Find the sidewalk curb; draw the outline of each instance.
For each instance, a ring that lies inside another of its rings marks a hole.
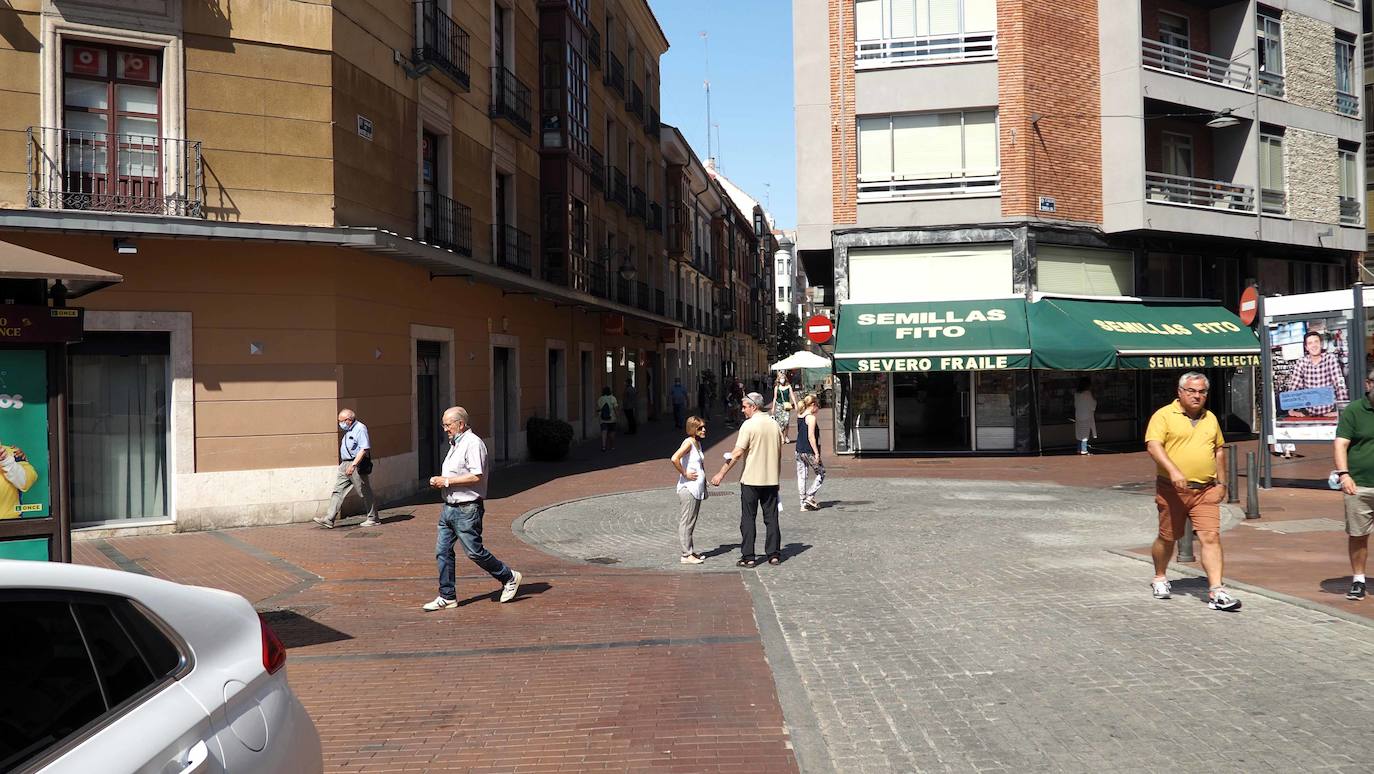
[[[813,705],[807,694],[803,679],[792,657],[780,624],[777,613],[765,586],[757,573],[739,573],[753,603],[756,624],[773,679],[779,702],[787,729],[789,744],[797,763],[799,771],[808,774],[832,774],[835,770]]]
[[[1374,619],[1361,616],[1330,606],[1268,589],[1251,584],[1231,580],[1227,580],[1225,585],[1250,593],[1344,620],[1351,623],[1374,628]],[[1123,549],[1105,549],[1108,553],[1149,564],[1153,562],[1151,557],[1134,553]],[[1207,577],[1205,572],[1188,566],[1171,563],[1168,568],[1181,574],[1193,577]]]

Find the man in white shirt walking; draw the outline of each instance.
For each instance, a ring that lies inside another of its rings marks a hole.
[[[439,521],[436,553],[439,575],[439,594],[434,600],[422,606],[423,611],[430,612],[456,607],[455,542],[462,542],[467,557],[502,584],[500,602],[509,602],[515,598],[522,580],[521,574],[510,569],[482,545],[482,528],[488,476],[487,449],[480,437],[470,429],[468,412],[460,407],[451,407],[444,412],[442,420],[443,427],[451,442],[451,447],[443,463],[441,474],[428,480],[431,487],[442,490],[444,501]]]

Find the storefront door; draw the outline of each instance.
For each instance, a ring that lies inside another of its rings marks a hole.
[[[892,393],[893,451],[967,451],[972,449],[970,433],[970,374],[966,372],[921,372],[892,374]]]

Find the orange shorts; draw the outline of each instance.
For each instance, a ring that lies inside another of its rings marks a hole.
[[[1186,519],[1192,519],[1192,529],[1197,532],[1220,532],[1220,503],[1225,499],[1225,487],[1219,484],[1213,484],[1204,489],[1191,489],[1180,493],[1169,480],[1157,479],[1155,502],[1159,513],[1159,538],[1169,541],[1178,540],[1184,533]]]

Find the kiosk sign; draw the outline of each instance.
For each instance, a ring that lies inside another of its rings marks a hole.
[[[0,519],[51,517],[47,390],[47,356],[44,350],[0,350]]]

